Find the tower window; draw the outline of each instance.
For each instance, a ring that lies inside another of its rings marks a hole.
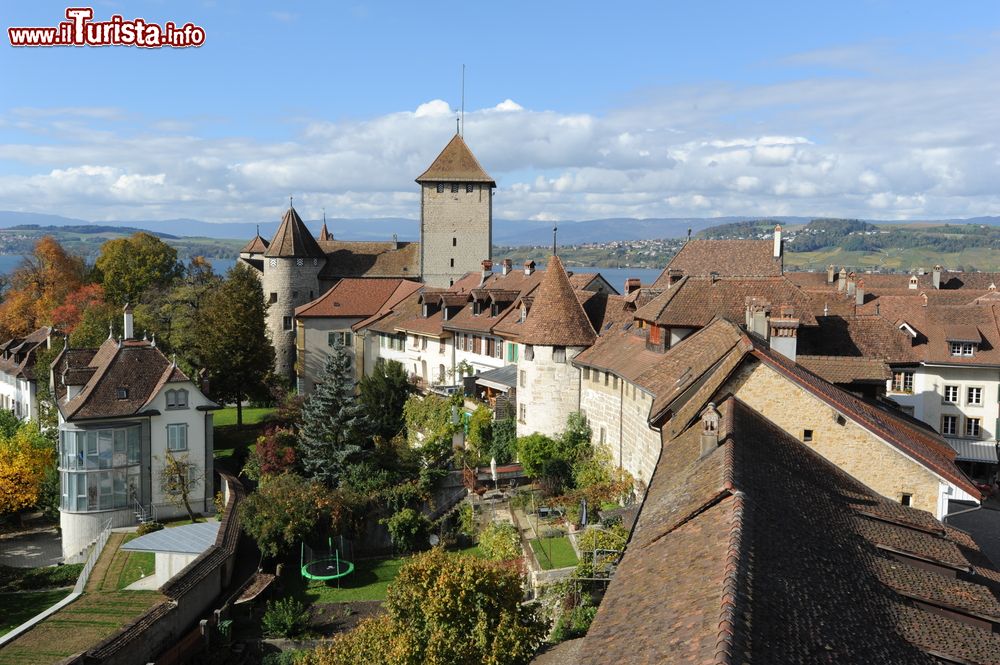
[[[468,183],[467,185],[466,183],[466,192],[469,193],[473,193],[474,189],[474,185],[472,183]]]
[[[444,184],[442,183],[437,183],[436,189],[437,193],[443,193],[444,189]]]
[[[451,188],[451,192],[454,193],[458,193],[459,189],[459,187],[458,183],[452,183]]]
[[[278,299],[278,294],[275,292],[271,292],[269,295],[269,302],[272,304],[277,303]]]
[[[292,330],[292,316],[283,316],[283,329],[287,331]]]
[[[454,258],[451,258],[450,261],[450,267],[454,267],[455,263],[454,262]]]
[[[453,237],[453,247],[457,246],[457,237]]]
[[[903,493],[901,496],[900,502],[902,506],[907,506],[907,507],[911,506],[912,502],[912,494],[907,493]]]

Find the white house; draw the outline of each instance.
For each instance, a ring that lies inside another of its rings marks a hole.
[[[108,522],[113,528],[135,524],[141,519],[176,517],[186,512],[164,492],[160,475],[169,455],[191,463],[193,490],[188,498],[194,511],[206,513],[213,511],[213,411],[219,407],[150,341],[134,339],[132,310],[126,305],[124,339],[109,338],[97,349],[64,349],[52,364],[52,378],[59,414],[59,467],[61,487],[60,521],[64,557],[73,557],[93,541]]]
[[[50,348],[52,331],[51,327],[41,327],[23,338],[13,338],[0,345],[0,407],[10,411],[23,420],[38,420],[37,385],[34,372],[36,353],[40,350]]]

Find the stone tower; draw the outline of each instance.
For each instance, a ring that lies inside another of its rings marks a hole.
[[[492,196],[496,183],[483,169],[460,135],[456,134],[425,172],[415,180],[421,187],[421,273],[425,284],[435,287],[448,287],[465,273],[480,270],[483,261],[492,258]]]
[[[265,300],[269,305],[267,313],[267,325],[275,352],[275,370],[278,375],[294,380],[295,372],[296,346],[294,313],[295,308],[311,301],[319,295],[319,283],[318,276],[326,263],[326,256],[293,207],[290,206],[273,238],[263,253],[263,269],[262,286]]]
[[[548,264],[518,338],[519,343],[517,396],[518,410],[517,436],[522,436],[537,432],[555,437],[564,431],[568,414],[579,410],[580,394],[579,369],[571,363],[573,358],[596,341],[597,335],[575,293],[558,256],[552,256]]]

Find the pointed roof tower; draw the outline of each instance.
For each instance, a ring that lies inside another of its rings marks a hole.
[[[333,241],[334,239],[333,235],[329,232],[325,220],[324,220],[318,239],[320,242],[324,242]]]
[[[242,253],[258,254],[263,253],[268,249],[269,245],[268,241],[261,237],[259,231],[259,224],[257,227],[257,232],[254,238],[245,245],[239,252]]]
[[[534,296],[532,305],[517,341],[526,344],[554,346],[589,346],[596,341],[597,336],[582,306],[578,300],[560,260],[557,256],[551,256],[543,278]]]
[[[290,204],[275,235],[272,239],[264,255],[269,258],[324,258],[325,254],[307,228],[295,209]]]
[[[485,183],[495,188],[496,184],[492,178],[482,167],[460,135],[456,133],[427,170],[415,180],[419,183],[442,182]]]

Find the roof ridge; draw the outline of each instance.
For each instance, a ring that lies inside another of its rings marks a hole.
[[[739,621],[739,614],[737,607],[739,596],[740,560],[743,547],[742,537],[746,498],[742,491],[736,490],[732,492],[733,501],[732,514],[732,525],[730,531],[724,570],[725,574],[722,584],[721,602],[715,655],[715,664],[720,665],[728,665],[737,661],[737,654],[735,654],[735,635]],[[730,442],[730,449],[735,445]]]

